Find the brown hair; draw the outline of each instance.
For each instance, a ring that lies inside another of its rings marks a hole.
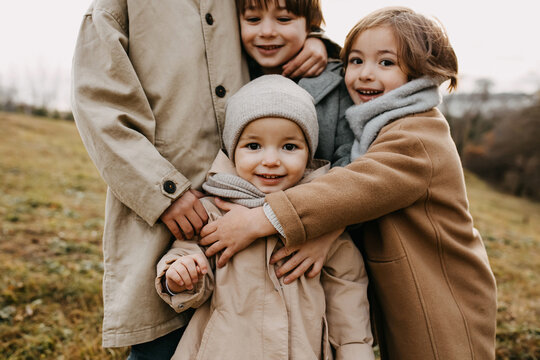
[[[340,55],[345,67],[354,41],[359,34],[366,30],[381,26],[389,26],[393,31],[397,42],[399,67],[407,74],[409,81],[423,76],[428,76],[450,80],[448,90],[455,90],[457,86],[458,63],[457,58],[448,38],[446,31],[440,21],[421,15],[406,7],[388,7],[376,11],[366,16],[355,25],[346,36],[345,43]]]
[[[318,31],[321,29],[321,25],[324,24],[324,20],[320,3],[320,0],[285,0],[285,6],[287,10],[297,16],[304,17],[306,20],[307,31]],[[273,2],[275,6],[278,6],[278,0],[236,0],[237,11],[240,15],[244,13],[246,9],[253,7],[254,8],[258,8],[267,9],[269,3]]]

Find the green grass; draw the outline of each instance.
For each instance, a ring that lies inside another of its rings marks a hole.
[[[88,157],[73,123],[0,112],[0,359],[126,359],[127,349],[101,349],[102,300],[101,296],[102,258],[101,247],[105,186]],[[540,204],[498,193],[474,176],[467,174],[469,197],[476,226],[483,235],[498,284],[498,312],[497,355],[498,359],[540,359]]]

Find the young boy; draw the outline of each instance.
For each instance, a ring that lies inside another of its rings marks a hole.
[[[322,241],[331,247],[321,275],[310,278],[304,276],[287,286],[275,276],[275,266],[269,264],[271,255],[283,245],[276,235],[253,242],[224,267],[215,267],[216,258],[211,258],[209,263],[197,243],[177,240],[157,266],[156,287],[160,296],[178,312],[198,307],[186,330],[173,359],[259,359],[268,358],[311,359],[332,359],[331,343],[338,359],[374,359],[372,344],[367,297],[367,281],[362,258],[347,234],[343,233],[335,242]],[[203,187],[207,192],[247,206],[261,206],[266,194],[287,189],[299,183],[307,182],[328,170],[326,166],[321,167],[321,161],[312,160],[318,141],[318,127],[316,113],[311,96],[292,81],[279,75],[267,75],[246,84],[227,103],[223,141],[229,157],[222,154],[218,156]],[[223,214],[213,203],[210,197],[201,199],[212,222]],[[328,234],[335,238],[339,234]]]
[[[319,0],[236,0],[237,8],[240,24],[240,31],[243,48],[248,55],[248,62],[252,79],[263,74],[280,74],[288,70],[288,62],[301,50],[306,39],[309,34],[319,30],[324,20]],[[298,80],[298,84],[310,93],[315,100],[316,109],[319,122],[319,143],[314,158],[330,160],[333,166],[343,166],[350,162],[350,149],[353,137],[344,116],[345,110],[353,104],[347,92],[341,76],[342,66],[341,61],[332,61],[319,76],[310,78],[304,77]],[[313,67],[317,67],[313,59],[306,59],[304,66],[307,72]]]
[[[462,166],[445,119],[436,107],[440,101],[439,86],[442,81],[449,80],[451,89],[457,84],[457,59],[442,25],[407,8],[396,7],[379,10],[362,19],[349,33],[345,42],[342,59],[346,62],[345,84],[356,105],[346,112],[356,139],[352,151],[353,162],[345,167],[338,167],[312,182],[269,194],[265,197],[284,233],[287,247],[305,243],[313,248],[306,240],[340,227],[363,222],[359,233],[374,294],[377,336],[383,359],[495,359],[496,301],[496,284],[481,237],[474,227],[468,204]],[[255,237],[275,233],[260,207],[241,212],[233,209],[222,218],[208,225],[208,242],[203,238],[201,243],[208,245],[214,242],[227,245],[213,248],[226,253],[238,241],[248,245]],[[241,221],[247,225],[240,231],[223,232],[223,226],[230,230]]]

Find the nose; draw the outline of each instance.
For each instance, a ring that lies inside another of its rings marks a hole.
[[[374,70],[372,65],[368,63],[364,63],[359,70],[358,78],[362,81],[370,81],[374,80],[374,74],[373,70]]]
[[[264,151],[263,157],[261,163],[263,166],[270,167],[275,167],[280,166],[281,163],[279,158],[279,154],[275,150],[271,149],[268,149]]]
[[[275,36],[275,26],[274,22],[270,19],[263,19],[260,25],[260,36],[267,37]]]

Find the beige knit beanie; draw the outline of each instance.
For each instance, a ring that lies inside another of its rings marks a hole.
[[[225,123],[222,136],[224,145],[229,157],[233,160],[235,148],[244,129],[250,122],[263,117],[278,117],[288,119],[296,123],[302,130],[307,142],[312,159],[318,144],[318,123],[314,101],[311,95],[293,81],[281,75],[264,75],[246,84],[227,101]]]

